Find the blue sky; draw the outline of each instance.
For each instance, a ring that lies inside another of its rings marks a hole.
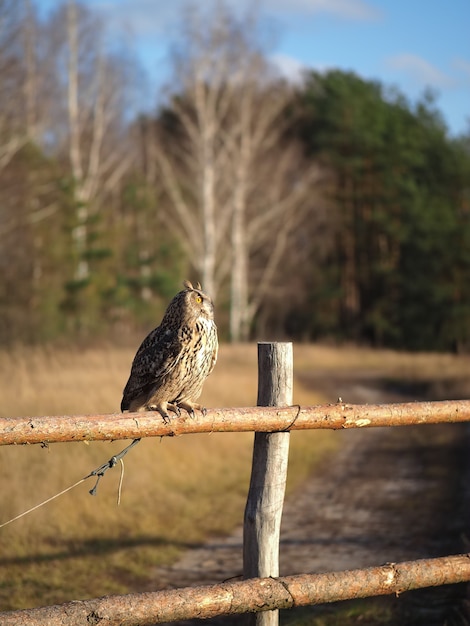
[[[295,79],[302,67],[324,70],[335,68],[354,71],[366,79],[377,79],[387,85],[395,85],[412,100],[416,100],[427,86],[439,93],[437,103],[452,134],[462,133],[470,130],[470,0],[315,0],[260,0],[258,4],[261,18],[276,33],[275,42],[270,54],[287,75]],[[101,12],[110,28],[129,33],[134,42],[136,52],[148,74],[150,83],[156,88],[166,75],[168,47],[178,32],[182,11],[188,0],[86,0],[86,4]],[[38,5],[46,10],[59,4],[59,0],[37,0]],[[251,0],[226,0],[239,10]],[[198,4],[208,6],[216,0],[199,0]]]

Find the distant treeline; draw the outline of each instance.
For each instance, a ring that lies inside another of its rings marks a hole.
[[[169,89],[152,114],[133,113],[142,75],[128,48],[110,37],[94,10],[73,2],[65,3],[41,20],[33,2],[0,1],[0,343],[120,336],[136,331],[143,332],[158,322],[166,304],[185,278],[198,280],[215,299],[220,336],[236,341],[255,338],[348,341],[413,350],[465,350],[470,348],[470,135],[451,138],[431,92],[413,104],[396,90],[345,71],[307,72],[302,85],[292,86],[276,74],[262,45],[254,19],[236,17],[225,5],[209,16],[194,5],[181,14],[181,30],[169,62]]]

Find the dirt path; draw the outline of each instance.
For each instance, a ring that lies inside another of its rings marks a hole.
[[[281,575],[349,569],[456,553],[469,548],[462,545],[462,535],[467,532],[468,521],[464,504],[469,502],[467,471],[469,428],[465,425],[438,425],[430,426],[343,431],[335,433],[341,441],[336,454],[300,489],[286,500],[281,533]],[[188,551],[173,567],[156,569],[155,576],[157,589],[219,582],[242,574],[242,529],[240,528],[227,539],[210,541],[199,549]],[[466,591],[461,585],[405,594],[399,598],[384,599],[393,616],[385,624],[466,624],[461,598]],[[396,392],[386,392],[378,399],[370,383],[358,380],[338,384],[343,387],[342,398],[349,402],[399,401],[406,398]],[[330,607],[312,609],[312,616],[333,615]],[[214,624],[236,623],[234,619],[224,618],[208,622]],[[346,624],[379,622],[342,621]],[[291,620],[294,614],[290,611],[286,619]],[[322,624],[338,624],[322,620]]]

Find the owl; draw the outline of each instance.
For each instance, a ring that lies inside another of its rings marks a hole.
[[[199,283],[195,287],[188,281],[184,281],[185,289],[177,294],[170,303],[159,326],[152,331],[143,341],[134,358],[129,379],[124,389],[121,405],[121,411],[139,411],[154,410],[159,411],[165,422],[169,421],[168,410],[180,415],[180,409],[185,409],[193,418],[195,409],[206,411],[196,401],[200,396],[204,382],[213,369],[217,359],[218,347],[218,339],[212,300],[203,292]]]

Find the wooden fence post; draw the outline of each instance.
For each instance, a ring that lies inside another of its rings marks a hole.
[[[256,432],[254,442],[251,477],[244,518],[243,559],[243,570],[244,578],[267,577],[279,577],[279,539],[287,473],[290,433],[286,432],[263,433]],[[292,404],[293,370],[293,352],[291,343],[258,343],[258,406],[287,406]],[[278,610],[249,614],[247,623],[259,626],[276,626],[279,622]]]

